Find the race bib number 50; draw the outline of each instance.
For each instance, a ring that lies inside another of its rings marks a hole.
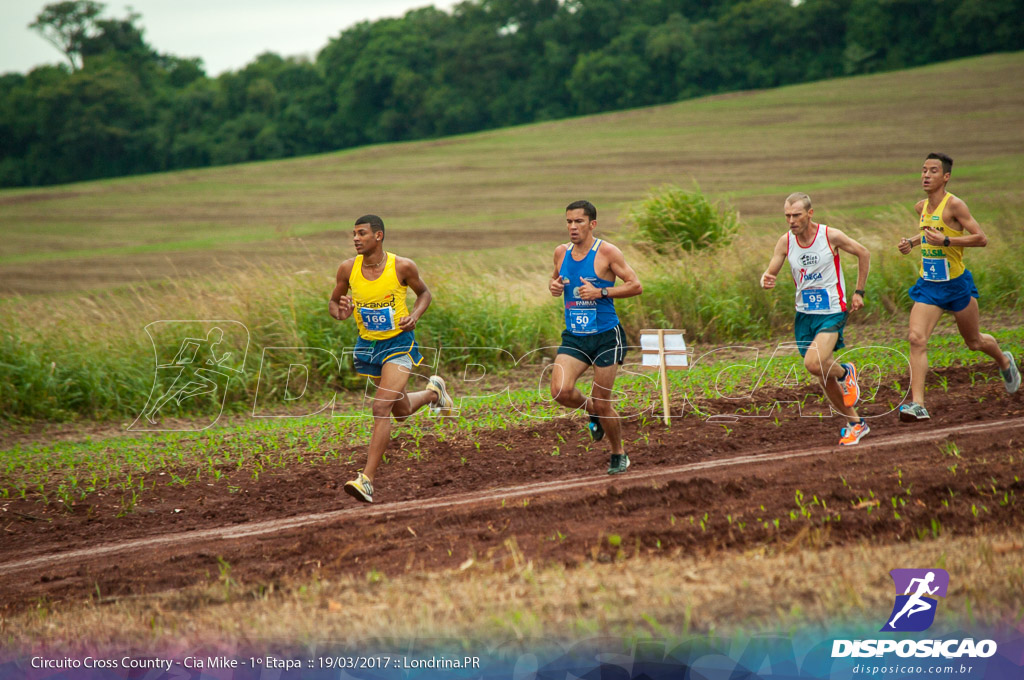
[[[369,331],[389,331],[395,329],[394,311],[391,307],[377,308],[368,308],[360,307],[359,311],[364,327]]]
[[[593,308],[567,308],[565,311],[567,328],[574,334],[587,334],[596,332],[597,310]]]

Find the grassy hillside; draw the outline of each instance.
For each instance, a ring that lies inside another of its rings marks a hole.
[[[181,326],[152,346],[145,327],[161,320],[231,320],[249,329],[228,347],[244,365],[228,393],[228,409],[244,410],[253,404],[264,347],[296,348],[268,374],[284,386],[290,361],[310,366],[310,394],[356,385],[344,360],[341,370],[307,348],[345,348],[355,341],[355,326],[330,319],[325,308],[338,263],[351,254],[351,220],[365,212],[381,213],[388,225],[388,248],[417,259],[435,299],[416,331],[422,347],[496,347],[520,356],[557,342],[562,318],[546,287],[552,244],[565,238],[563,208],[570,200],[586,196],[598,204],[601,227],[617,241],[628,237],[621,215],[649,189],[664,183],[693,184],[741,210],[743,228],[728,250],[661,256],[638,245],[626,250],[644,285],[644,295],[616,305],[631,341],[640,327],[685,327],[690,339],[701,344],[775,338],[792,332],[792,288],[763,292],[757,282],[780,231],[783,197],[798,189],[814,197],[817,218],[841,226],[872,250],[868,306],[851,318],[851,326],[885,320],[902,335],[918,260],[897,254],[895,244],[917,224],[911,207],[920,196],[919,167],[928,150],[945,150],[957,159],[952,190],[966,198],[991,239],[989,248],[972,250],[968,260],[982,292],[983,323],[999,314],[1015,327],[1021,319],[1024,241],[1018,218],[1024,209],[1024,93],[1013,84],[1024,80],[1024,53],[967,60],[910,71],[711,98],[674,105],[427,142],[382,146],[317,157],[83,184],[51,189],[0,192],[0,296],[4,325],[0,338],[0,410],[9,418],[127,417],[138,414],[154,385],[153,353],[175,355]],[[216,409],[216,404],[190,400],[185,410]],[[474,360],[489,363],[498,355],[475,349]],[[848,286],[856,267],[847,262]],[[207,334],[201,323],[189,333]]]
[[[69,185],[57,188],[0,191],[0,294],[74,291],[195,272],[221,274],[253,262],[270,262],[297,269],[329,272],[351,249],[347,234],[353,217],[366,212],[380,213],[388,224],[391,247],[414,256],[558,240],[562,236],[561,209],[570,200],[587,196],[599,206],[602,226],[618,228],[624,207],[660,183],[699,184],[703,190],[738,207],[750,232],[778,231],[782,198],[794,189],[808,191],[816,201],[818,217],[849,225],[875,220],[903,223],[919,191],[916,172],[925,153],[941,148],[957,160],[952,189],[967,198],[983,224],[1024,208],[1024,90],[1024,52],[963,60],[912,70],[707,98],[670,105],[423,142],[383,145],[306,158]]]

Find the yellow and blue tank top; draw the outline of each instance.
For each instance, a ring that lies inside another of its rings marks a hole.
[[[584,300],[579,297],[579,288],[582,278],[598,288],[612,288],[615,284],[614,280],[608,281],[597,276],[595,269],[596,255],[603,241],[596,238],[593,245],[582,260],[577,261],[572,257],[573,249],[572,244],[564,254],[559,273],[565,286],[563,292],[566,328],[573,335],[592,335],[610,330],[619,324],[612,298],[599,298],[595,300]]]
[[[361,274],[363,255],[356,256],[349,278],[349,285],[354,306],[354,314],[360,337],[366,340],[380,340],[389,339],[398,335],[403,331],[397,326],[400,318],[410,315],[406,303],[407,286],[401,284],[396,271],[396,256],[391,253],[386,253],[387,262],[382,273],[377,279],[368,280]]]
[[[920,269],[920,277],[927,281],[949,281],[962,275],[966,269],[963,263],[963,246],[946,246],[929,244],[924,237],[924,228],[930,226],[948,237],[955,237],[963,234],[963,230],[957,230],[944,223],[942,216],[946,204],[953,195],[947,192],[934,211],[929,213],[927,199],[922,208],[919,223],[919,228],[921,232],[921,247],[922,261]]]

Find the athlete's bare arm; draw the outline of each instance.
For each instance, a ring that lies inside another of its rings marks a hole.
[[[959,224],[962,231],[969,232],[961,236],[950,237],[950,245],[961,247],[985,247],[988,241],[979,224],[972,215],[965,202],[953,195],[947,203],[943,212],[943,221],[948,225]],[[928,241],[935,245],[942,245],[945,236],[934,230],[929,230],[937,236],[937,242],[929,234]]]
[[[760,282],[761,287],[765,289],[771,289],[775,287],[778,274],[785,262],[788,251],[788,233],[782,235],[777,242],[770,261],[768,267],[762,275]]]
[[[337,273],[337,282],[329,303],[329,312],[332,317],[338,320],[345,320],[349,318],[353,311],[353,304],[351,296],[347,295],[349,286],[349,278],[354,264],[355,258],[350,258],[342,263]]]
[[[608,289],[607,298],[627,298],[642,294],[642,286],[635,272],[626,262],[620,249],[606,241],[602,245],[595,260],[595,273],[603,279],[608,280],[607,274],[611,274],[611,279],[619,278],[623,284]],[[581,279],[579,290],[579,298],[586,300],[593,300],[601,298],[601,289]]]
[[[418,321],[431,303],[432,296],[426,285],[420,277],[416,264],[410,259],[396,256],[396,272],[401,283],[413,290],[417,297],[409,316],[403,317],[398,320],[399,328],[403,331],[410,331],[414,329]]]
[[[829,227],[828,232],[828,238],[830,243],[835,249],[847,252],[857,257],[858,261],[858,275],[855,290],[864,290],[870,265],[870,253],[867,248],[838,229]],[[864,306],[864,298],[855,292],[851,299],[850,309],[855,312]]]
[[[555,249],[554,256],[554,267],[552,276],[549,282],[549,291],[551,295],[556,297],[563,294],[564,287],[564,283],[561,279],[560,270],[563,259],[568,248],[568,244],[561,244]]]

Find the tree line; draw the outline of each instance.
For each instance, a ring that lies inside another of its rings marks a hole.
[[[1023,0],[467,0],[447,12],[430,7],[346,28],[311,60],[264,53],[240,70],[209,77],[200,60],[158,53],[146,42],[140,14],[104,19],[105,6],[91,0],[73,0],[45,6],[31,27],[64,52],[68,63],[0,75],[0,186],[42,185],[122,175],[304,155],[370,143],[419,139],[674,101],[701,95],[903,68],[971,55],[1024,48]]]

